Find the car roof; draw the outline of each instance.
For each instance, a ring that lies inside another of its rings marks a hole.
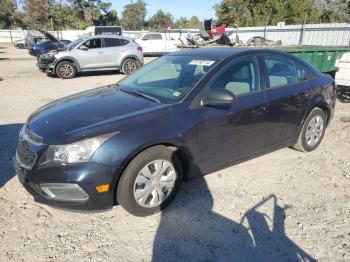
[[[127,37],[114,35],[94,35],[92,36],[91,36],[86,37],[90,39],[97,38],[112,38],[123,39],[131,41],[132,39]]]
[[[180,56],[190,56],[206,58],[211,59],[223,59],[229,57],[236,56],[242,54],[256,54],[263,53],[278,54],[287,55],[288,53],[282,51],[274,50],[266,48],[244,48],[238,47],[240,48],[234,47],[208,47],[204,48],[199,48],[182,51],[175,52],[169,55]]]

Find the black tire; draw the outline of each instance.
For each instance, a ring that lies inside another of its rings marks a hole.
[[[56,75],[62,79],[70,79],[75,77],[77,72],[77,70],[75,66],[72,62],[66,61],[61,61],[56,67]]]
[[[135,59],[129,58],[125,60],[122,65],[121,69],[123,73],[127,75],[132,73],[136,71],[139,67],[139,65]]]
[[[165,146],[159,145],[161,146],[155,146],[145,150],[136,156],[129,164],[123,173],[119,181],[116,192],[116,198],[118,203],[126,210],[130,213],[136,216],[146,216],[154,214],[159,212],[162,210],[172,201],[181,185],[182,179],[182,169],[181,162],[178,156],[176,151],[172,150]],[[153,207],[144,207],[137,202],[134,196],[134,191],[135,181],[140,171],[148,164],[158,159],[165,160],[169,161],[173,166],[176,172],[176,178],[174,186],[172,190],[169,194],[167,198],[160,205]]]
[[[301,131],[299,135],[297,143],[292,147],[295,149],[304,152],[309,152],[314,150],[319,146],[323,139],[325,133],[327,122],[326,115],[324,111],[322,109],[318,108],[314,108],[309,114],[304,123]],[[313,120],[313,119],[318,116],[322,119],[323,123],[323,128],[320,137],[316,143],[312,145],[308,144],[306,136],[306,133],[311,120]]]

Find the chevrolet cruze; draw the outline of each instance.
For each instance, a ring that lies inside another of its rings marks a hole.
[[[20,181],[38,202],[69,209],[92,210],[106,209],[118,204],[134,215],[145,216],[160,211],[170,203],[179,189],[182,181],[201,176],[230,165],[284,147],[291,147],[303,151],[311,151],[317,148],[322,141],[326,128],[333,116],[335,101],[335,82],[328,76],[322,74],[299,58],[283,52],[264,49],[204,48],[174,53],[158,59],[138,70],[116,84],[76,94],[53,102],[39,109],[31,115],[21,130],[14,164]]]

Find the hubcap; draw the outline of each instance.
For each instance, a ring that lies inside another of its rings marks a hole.
[[[150,208],[158,206],[164,202],[168,198],[172,191],[174,187],[176,181],[177,175],[174,167],[170,161],[164,160],[159,159],[151,162],[144,166],[141,170],[136,178],[134,185],[134,197],[138,204],[143,207]]]
[[[68,64],[65,64],[61,66],[59,70],[60,70],[60,74],[65,77],[70,77],[73,73],[73,68],[72,66]]]
[[[130,73],[134,72],[137,68],[137,66],[135,62],[130,60],[126,61],[126,63],[124,69],[126,73]]]
[[[306,142],[309,146],[313,146],[317,144],[321,138],[323,133],[324,127],[324,123],[323,118],[317,115],[310,120],[310,121],[307,127],[305,135]]]

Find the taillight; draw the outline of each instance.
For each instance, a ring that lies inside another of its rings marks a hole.
[[[138,50],[142,52],[143,50],[144,49],[140,46],[138,46],[137,49]]]

